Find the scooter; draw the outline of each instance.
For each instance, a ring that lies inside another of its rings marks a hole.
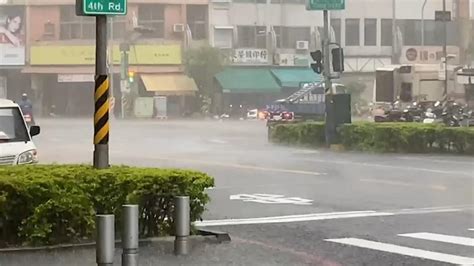
[[[23,114],[24,119],[28,127],[34,126],[35,124],[34,119],[32,113],[28,112]]]

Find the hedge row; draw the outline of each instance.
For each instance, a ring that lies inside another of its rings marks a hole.
[[[441,125],[432,125],[412,123],[355,123],[357,124],[342,125],[338,130],[340,143],[348,150],[379,152],[422,153],[440,153],[469,154],[474,155],[474,129],[470,128],[459,128],[445,127]],[[270,140],[276,143],[317,147],[326,147],[324,123],[300,123],[298,124],[280,124],[275,126],[271,131]]]
[[[171,234],[173,229],[173,197],[179,195],[189,195],[191,200],[191,217],[193,221],[199,219],[204,210],[209,198],[205,192],[206,188],[213,186],[213,179],[206,174],[191,171],[120,167],[115,167],[105,170],[96,170],[88,166],[60,165],[37,166],[5,167],[0,169],[0,246],[21,245],[44,245],[87,241],[93,238],[95,227],[95,214],[115,214],[118,230],[121,224],[121,205],[126,204],[140,204],[140,234],[147,237]]]

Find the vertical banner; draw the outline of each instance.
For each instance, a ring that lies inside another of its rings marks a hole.
[[[25,15],[25,10],[23,7],[13,6],[0,6],[0,65],[12,66],[23,65],[25,64]]]

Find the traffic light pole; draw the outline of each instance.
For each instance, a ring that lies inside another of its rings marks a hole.
[[[95,92],[94,97],[95,101],[94,124],[94,143],[93,164],[96,169],[104,169],[109,167],[109,84],[109,80],[107,68],[107,17],[104,15],[98,15],[96,18],[96,59]]]
[[[325,90],[328,94],[332,96],[332,89],[330,57],[330,43],[329,20],[329,11],[325,9],[323,14],[324,24],[323,47],[323,61],[324,65],[323,70]],[[334,107],[332,97],[325,97],[326,113],[326,119],[325,123],[326,127],[326,141],[328,145],[332,144],[335,138],[336,134],[336,125],[334,119],[334,111],[328,111]]]

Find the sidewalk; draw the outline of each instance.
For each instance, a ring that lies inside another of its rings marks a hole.
[[[173,238],[161,238],[155,241],[145,243],[140,247],[139,254],[139,266],[172,265],[194,265],[192,266],[222,265],[311,265],[310,261],[300,254],[286,250],[282,250],[262,243],[239,239],[233,240],[228,243],[218,243],[211,237],[196,237],[192,239],[192,250],[191,254],[187,256],[179,257],[173,255]],[[0,266],[28,266],[32,265],[39,266],[91,266],[96,265],[95,258],[95,247],[79,247],[81,248],[60,249],[48,251],[14,252],[0,253]],[[117,246],[114,265],[121,265],[121,249]]]

